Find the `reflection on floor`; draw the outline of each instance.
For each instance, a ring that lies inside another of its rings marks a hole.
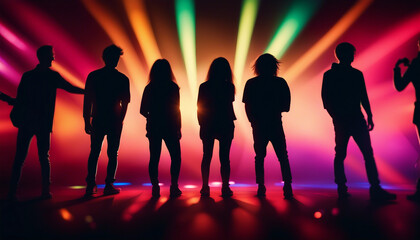
[[[151,199],[150,186],[123,186],[121,194],[113,196],[98,196],[90,200],[82,199],[84,189],[72,189],[66,188],[54,189],[54,199],[41,201],[25,195],[18,204],[11,204],[2,199],[0,214],[1,219],[0,239],[17,238],[44,239],[212,239],[420,239],[420,205],[407,201],[404,196],[411,192],[404,190],[394,191],[399,195],[396,202],[378,204],[369,201],[368,190],[363,188],[351,189],[352,198],[344,202],[337,201],[335,189],[311,188],[295,188],[296,201],[283,200],[281,187],[275,186],[268,187],[267,198],[256,198],[256,187],[232,187],[235,195],[230,199],[220,198],[220,187],[211,187],[211,198],[200,198],[199,188],[183,188],[183,195],[177,199],[169,199],[169,188],[163,185],[160,199]]]

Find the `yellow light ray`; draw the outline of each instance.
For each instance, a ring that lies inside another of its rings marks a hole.
[[[139,94],[144,89],[145,81],[141,82],[140,79],[146,79],[146,71],[140,71],[142,65],[141,64],[136,54],[136,52],[122,27],[118,25],[116,18],[108,11],[95,1],[87,0],[83,0],[83,4],[84,4],[86,8],[96,20],[99,24],[109,36],[114,43],[122,48],[123,48],[124,54],[122,60],[127,68],[131,81],[133,81],[137,89]]]
[[[299,76],[309,66],[329,47],[352,25],[371,4],[374,0],[360,0],[328,31],[309,51],[308,51],[301,57],[285,72],[284,77],[290,81],[295,81],[295,78]]]
[[[155,38],[151,24],[148,17],[145,5],[144,0],[135,0],[137,1],[129,0],[124,0],[123,2],[134,32],[136,36],[138,42],[141,48],[147,63],[147,64],[150,69],[155,60],[162,58]]]

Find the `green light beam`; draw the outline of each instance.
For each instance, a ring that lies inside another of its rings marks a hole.
[[[189,86],[192,94],[195,96],[197,91],[197,72],[196,61],[195,22],[195,13],[194,4],[193,0],[175,0],[175,6],[176,20],[181,49],[184,60]]]
[[[317,6],[316,1],[309,1],[311,0],[303,1],[302,0],[294,3],[281,24],[277,30],[273,38],[269,44],[265,52],[274,55],[277,59],[281,58],[291,44],[306,24],[315,11]]]
[[[242,82],[242,77],[247,56],[256,19],[258,11],[259,4],[259,0],[244,0],[242,6],[238,32],[236,50],[234,64],[234,72],[236,81],[236,85],[237,84]]]

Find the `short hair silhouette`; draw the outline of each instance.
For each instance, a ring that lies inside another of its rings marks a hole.
[[[208,72],[206,81],[226,81],[232,83],[233,83],[233,79],[232,72],[229,62],[225,58],[221,57],[214,59],[211,64]]]
[[[118,63],[120,56],[123,55],[123,50],[119,47],[113,44],[104,49],[102,56],[103,61],[104,61],[107,66],[111,66],[116,67]]]
[[[356,50],[356,48],[351,44],[347,42],[343,42],[343,43],[338,44],[335,50],[335,54],[337,59],[341,62],[352,62],[354,58],[354,54]]]
[[[150,71],[149,78],[149,83],[154,84],[169,82],[171,81],[176,83],[176,80],[171,68],[170,63],[165,59],[159,59],[154,62]]]
[[[39,47],[36,53],[37,57],[40,63],[41,62],[50,61],[53,54],[53,47],[50,45],[46,45]]]
[[[280,62],[272,55],[268,53],[265,53],[258,57],[258,58],[255,62],[253,68],[256,75],[260,75],[277,76],[277,73],[279,69],[279,66]]]

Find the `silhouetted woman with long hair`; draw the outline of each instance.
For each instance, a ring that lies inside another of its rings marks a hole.
[[[210,196],[209,181],[209,173],[215,139],[219,140],[219,156],[221,165],[222,187],[222,197],[229,197],[234,194],[229,187],[230,167],[229,155],[232,141],[234,134],[234,120],[236,120],[232,104],[235,96],[235,89],[232,78],[232,72],[228,61],[221,57],[214,60],[211,64],[208,73],[206,81],[200,85],[198,99],[198,119],[200,126],[200,137],[203,143],[203,157],[201,167],[203,185],[200,192],[202,196]]]
[[[160,190],[158,178],[158,166],[160,158],[162,144],[162,140],[164,140],[170,154],[171,160],[171,178],[170,197],[178,197],[182,193],[178,187],[178,183],[181,161],[180,145],[181,131],[180,99],[179,92],[179,87],[177,84],[170,65],[166,59],[160,59],[155,61],[151,69],[149,77],[149,82],[145,88],[141,103],[140,112],[147,120],[146,128],[147,132],[146,136],[149,140],[150,159],[149,166],[149,173],[152,186],[152,195],[156,197],[160,196]]]

